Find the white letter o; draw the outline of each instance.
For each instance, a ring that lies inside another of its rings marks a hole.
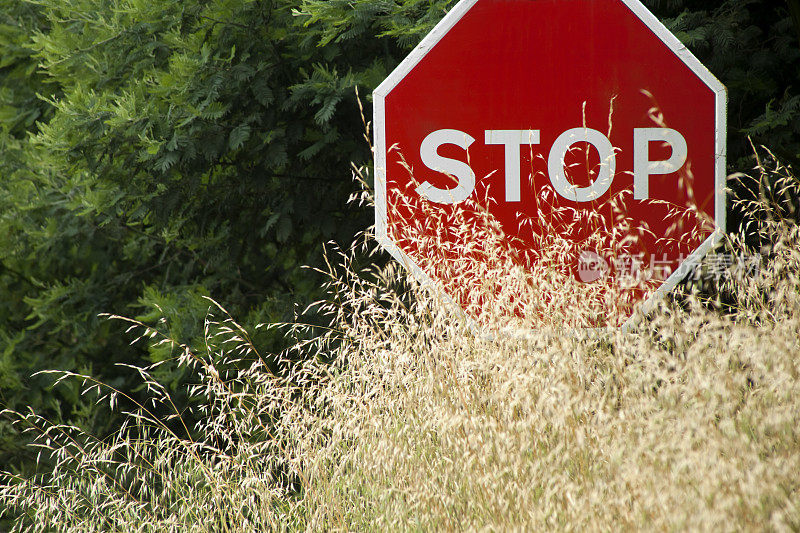
[[[569,200],[577,202],[587,202],[595,200],[607,192],[614,178],[616,161],[613,146],[606,136],[597,130],[581,127],[567,130],[558,137],[551,147],[548,160],[548,170],[551,183],[558,194]],[[581,141],[590,143],[598,150],[600,158],[600,168],[597,179],[590,186],[582,188],[575,186],[567,179],[564,167],[565,155],[572,145]]]

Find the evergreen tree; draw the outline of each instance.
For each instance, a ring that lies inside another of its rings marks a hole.
[[[370,55],[370,51],[333,45],[318,47],[314,33],[303,29],[289,1],[45,0],[34,4],[3,0],[1,10],[10,23],[0,29],[7,36],[2,67],[3,122],[0,197],[0,336],[2,403],[17,410],[30,406],[53,418],[83,419],[96,415],[89,400],[78,396],[78,383],[51,388],[47,377],[30,377],[37,370],[53,368],[91,372],[116,385],[128,374],[111,363],[156,360],[170,355],[154,349],[145,355],[128,346],[118,327],[97,316],[104,311],[145,317],[156,308],[171,318],[175,334],[188,342],[200,340],[208,294],[226,303],[245,323],[266,322],[290,318],[295,303],[306,303],[317,294],[319,281],[300,266],[320,261],[320,244],[331,238],[346,242],[369,223],[369,213],[347,209],[346,201],[353,188],[349,163],[365,161],[369,156],[354,91],[361,79],[349,71],[350,54]],[[181,374],[163,377],[177,384]],[[111,423],[101,416],[94,424]],[[18,461],[5,455],[4,464]]]

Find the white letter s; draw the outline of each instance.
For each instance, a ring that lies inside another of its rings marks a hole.
[[[474,190],[475,182],[475,174],[467,163],[438,155],[438,147],[444,144],[453,144],[465,150],[476,140],[472,136],[458,130],[450,129],[442,129],[430,133],[422,142],[420,148],[420,154],[423,163],[432,170],[456,177],[458,181],[457,186],[451,189],[440,189],[425,181],[416,189],[417,193],[435,203],[448,204],[457,204],[467,199]]]

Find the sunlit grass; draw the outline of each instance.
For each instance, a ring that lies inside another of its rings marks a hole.
[[[797,180],[782,166],[756,170],[761,193],[741,206],[754,215],[754,230],[773,243],[761,266],[745,276],[728,277],[710,294],[685,289],[683,298],[665,301],[628,331],[612,328],[585,331],[558,325],[591,323],[583,313],[597,312],[574,296],[577,285],[548,270],[523,272],[502,253],[481,271],[494,301],[466,317],[431,288],[420,286],[398,266],[357,268],[350,252],[328,250],[329,297],[312,309],[315,316],[328,316],[330,327],[291,324],[280,326],[298,342],[280,355],[259,354],[245,331],[212,302],[207,325],[207,350],[198,354],[163,335],[164,327],[128,321],[138,341],[172,346],[177,363],[193,368],[198,378],[192,394],[204,399],[199,431],[182,431],[179,407],[145,369],[139,370],[153,400],[143,405],[87,377],[58,374],[61,379],[80,379],[130,415],[114,438],[100,441],[71,428],[52,425],[30,413],[5,413],[37,435],[37,446],[55,459],[56,468],[33,479],[3,478],[0,499],[18,518],[19,530],[51,531],[475,530],[800,529],[800,340],[800,234],[793,205],[800,191]],[[526,287],[549,291],[554,297],[523,314],[515,308]],[[724,243],[732,253],[753,253],[735,236]],[[493,254],[491,224],[487,222],[481,253]],[[516,292],[504,299],[500,289]]]

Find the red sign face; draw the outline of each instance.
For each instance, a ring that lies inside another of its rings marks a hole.
[[[441,285],[456,301],[469,308],[471,296],[463,280],[455,285],[441,265],[469,253],[469,238],[450,226],[464,209],[488,213],[524,268],[533,269],[554,251],[554,234],[563,245],[556,267],[580,284],[609,283],[624,287],[630,304],[612,321],[621,325],[631,314],[635,303],[672,289],[722,233],[725,225],[725,88],[636,0],[462,0],[375,92],[376,235],[384,247],[423,278]],[[432,261],[426,241],[439,243],[441,253]],[[602,310],[602,291],[597,295],[599,316],[611,316]],[[630,276],[645,283],[624,283]]]

